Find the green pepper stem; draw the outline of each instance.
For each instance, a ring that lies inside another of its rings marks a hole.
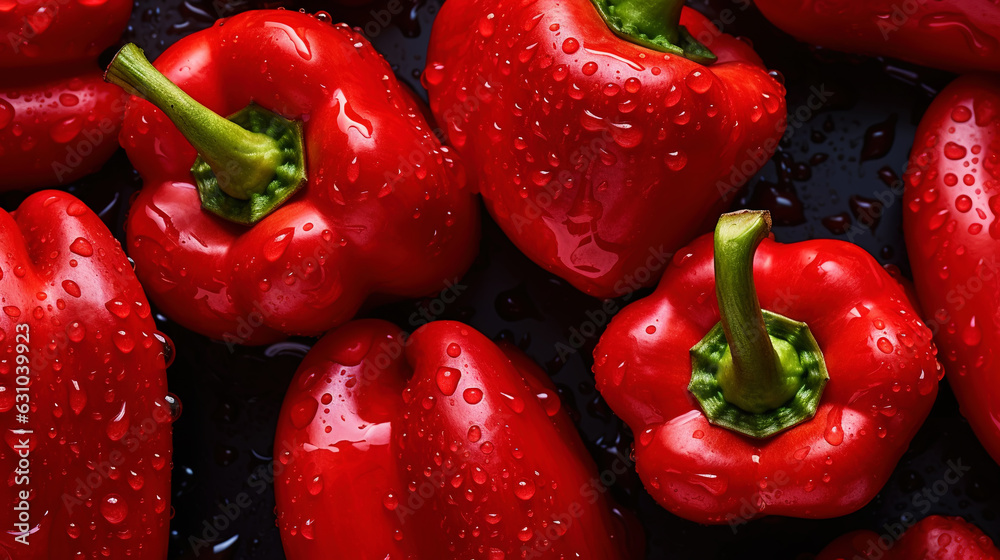
[[[266,190],[283,158],[278,141],[264,134],[252,132],[215,113],[192,98],[151,65],[140,48],[129,42],[116,54],[105,74],[105,80],[120,86],[128,92],[152,103],[165,113],[211,168],[217,179],[221,190],[234,198],[245,200]]]
[[[710,64],[716,61],[715,55],[687,31],[680,23],[685,0],[591,0],[606,23],[613,32],[624,39],[648,48],[685,57],[700,64]]]
[[[722,326],[728,343],[732,361],[731,367],[720,369],[719,383],[726,400],[748,412],[761,413],[781,406],[794,396],[800,384],[787,375],[789,369],[798,369],[795,363],[783,363],[796,360],[785,352],[777,352],[766,327],[753,277],[753,262],[757,246],[768,236],[771,226],[770,214],[765,211],[740,211],[721,216],[716,229],[714,263],[717,295]]]
[[[615,14],[627,25],[631,24],[636,30],[650,37],[662,36],[671,43],[678,44],[680,35],[679,30],[681,13],[684,5],[684,0],[612,0]]]

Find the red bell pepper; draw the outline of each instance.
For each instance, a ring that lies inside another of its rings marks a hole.
[[[831,543],[817,556],[817,560],[1000,560],[1000,552],[989,538],[979,528],[959,517],[930,516],[918,522],[901,535],[880,535],[871,531],[856,531],[843,536]]]
[[[397,82],[388,64],[361,35],[342,24],[332,25],[326,18],[292,11],[267,10],[241,13],[177,42],[157,60],[158,73],[134,45],[125,47],[108,69],[107,78],[138,94],[137,87],[151,102],[135,97],[130,100],[120,141],[145,181],[126,222],[129,252],[152,301],[176,322],[192,330],[233,343],[259,344],[291,334],[318,335],[351,318],[368,298],[423,296],[458,280],[478,250],[478,211],[474,193],[466,185],[463,168],[436,138],[411,93]]]
[[[770,222],[768,213],[746,211],[722,216],[714,237],[705,235],[677,253],[654,294],[629,305],[613,319],[594,351],[597,387],[612,408],[635,432],[637,471],[651,495],[669,511],[696,522],[741,524],[762,514],[826,519],[856,511],[878,493],[930,410],[937,393],[940,372],[930,334],[900,285],[869,255],[855,245],[828,239],[785,245],[767,239]]]
[[[904,231],[916,289],[942,353],[942,361],[962,411],[978,437],[994,459],[1000,463],[1000,363],[994,349],[1000,345],[1000,323],[996,311],[1000,306],[1000,252],[1000,228],[996,216],[1000,209],[997,192],[1000,187],[1000,77],[964,75],[942,91],[927,110],[917,130],[904,189]]]
[[[147,301],[121,247],[97,215],[71,195],[48,190],[28,197],[12,215],[0,210],[0,420],[6,444],[0,447],[0,469],[6,483],[0,486],[0,525],[0,557],[22,560],[117,558],[160,560],[166,559],[170,508],[171,424],[180,406],[167,392],[165,366],[173,354],[168,339],[158,333]]]
[[[945,0],[838,0],[823,2],[811,0],[753,0],[761,12],[776,26],[800,40],[827,48],[847,52],[896,58],[931,67],[957,72],[981,70],[1000,71],[1000,5],[991,1]]]
[[[542,0],[512,4],[498,0],[448,0],[435,19],[423,81],[429,92],[432,110],[451,141],[473,169],[490,212],[509,237],[531,259],[587,293],[601,297],[621,296],[635,285],[652,285],[663,271],[659,253],[670,254],[699,233],[707,218],[713,221],[739,187],[771,157],[786,126],[785,87],[770,76],[749,44],[719,32],[705,17],[676,0]],[[701,45],[695,37],[711,41]]]
[[[306,357],[292,381],[279,418],[275,444],[276,509],[285,553],[290,560],[319,558],[361,560],[405,559],[436,560],[451,558],[621,559],[641,556],[642,534],[626,534],[587,452],[550,381],[537,365],[511,346],[497,346],[467,325],[448,321],[433,322],[418,329],[408,340],[394,324],[364,319],[343,326],[324,337]]]
[[[7,2],[0,10],[0,71],[4,75],[0,92],[0,190],[26,189],[65,184],[98,170],[118,147],[117,137],[125,107],[125,99],[117,88],[103,82],[100,70],[96,63],[98,55],[117,40],[127,23],[131,12],[132,0],[62,0],[55,2],[33,0],[25,2]]]

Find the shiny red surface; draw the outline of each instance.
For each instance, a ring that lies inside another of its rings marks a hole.
[[[898,58],[919,64],[957,72],[981,70],[1000,71],[1000,4],[991,1],[947,0],[901,2],[897,0],[753,0],[761,12],[778,27],[800,40],[834,50]]]
[[[237,226],[203,211],[189,171],[197,153],[162,112],[143,100],[131,100],[120,140],[145,182],[131,209],[127,226],[129,252],[150,298],[173,320],[197,332],[238,344],[259,344],[291,334],[318,335],[352,317],[371,294],[401,298],[423,296],[457,282],[478,251],[478,211],[474,194],[466,185],[464,172],[448,148],[440,145],[409,92],[396,81],[389,66],[363,37],[346,26],[295,11],[266,10],[239,14],[179,41],[156,60],[156,67],[190,95],[220,115],[230,115],[254,102],[287,118],[304,120],[308,185],[280,208],[252,227]]]
[[[654,294],[628,306],[614,318],[594,351],[597,387],[615,413],[627,422],[636,436],[636,468],[650,494],[669,511],[696,522],[740,525],[765,514],[824,519],[848,514],[867,504],[885,483],[935,402],[940,372],[929,330],[920,320],[903,288],[863,249],[841,241],[817,240],[785,245],[766,239],[756,253],[753,271],[761,307],[807,324],[823,352],[830,377],[815,418],[768,439],[758,441],[710,424],[687,389],[691,376],[690,350],[720,320],[715,291],[712,235],[705,235],[677,253]]]
[[[843,536],[829,545],[817,556],[816,560],[910,560],[914,559],[929,560],[1000,560],[1000,552],[988,537],[977,527],[959,517],[930,516],[920,521],[902,534],[880,534],[870,531],[858,531]],[[897,522],[891,528],[897,531],[907,527]]]
[[[686,7],[680,21],[718,56],[719,61],[707,67],[675,55],[667,55],[621,39],[611,31],[589,0],[543,0],[512,5],[499,0],[448,0],[434,22],[423,81],[429,92],[432,110],[448,134],[449,141],[465,158],[493,217],[525,255],[587,293],[601,297],[619,296],[657,281],[670,254],[704,230],[705,219],[714,220],[745,181],[771,157],[785,128],[785,88],[769,75],[750,45],[718,31],[704,16]]]
[[[171,424],[173,416],[168,403],[164,354],[171,351],[158,336],[148,302],[120,246],[97,215],[70,194],[48,190],[29,197],[13,215],[0,211],[0,395],[5,445],[0,446],[0,462],[7,484],[0,485],[0,521],[5,528],[0,534],[0,556],[22,560],[89,558],[133,558],[137,560],[165,560],[170,516]],[[30,491],[28,545],[14,540],[21,490]],[[27,470],[16,446],[24,437],[30,439]],[[28,392],[18,393],[20,375],[29,376]],[[15,434],[18,429],[31,429],[32,435]],[[26,424],[17,420],[20,413],[28,416]]]
[[[996,349],[1000,343],[1000,291],[998,253],[1000,246],[1000,225],[997,221],[1000,201],[996,192],[1000,185],[1000,78],[974,75],[960,78],[940,93],[920,122],[911,156],[905,192],[904,225],[908,252],[918,294],[941,351],[941,360],[963,413],[994,460],[1000,461],[1000,382]]]
[[[25,190],[66,184],[98,170],[118,147],[117,137],[125,107],[125,97],[117,87],[105,83],[96,62],[99,54],[114,43],[125,28],[132,6],[131,0],[65,0],[61,1],[29,0],[22,2],[6,2],[0,9],[0,71],[4,75],[0,89],[0,169],[0,190]]]
[[[309,353],[293,379],[280,416],[275,444],[277,515],[285,552],[290,560],[318,558],[362,560],[468,558],[540,558],[622,559],[640,555],[644,542],[641,532],[627,534],[597,478],[598,473],[550,381],[541,369],[513,347],[499,347],[468,326],[453,321],[436,321],[418,329],[408,340],[392,323],[365,319],[344,325],[322,339]]]

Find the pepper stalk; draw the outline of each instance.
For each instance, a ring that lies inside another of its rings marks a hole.
[[[659,51],[678,55],[702,64],[712,64],[718,59],[707,47],[692,36],[680,22],[684,0],[591,0],[608,26],[620,37],[631,42]]]
[[[689,387],[711,423],[757,438],[766,438],[814,417],[829,377],[821,349],[806,324],[762,309],[753,282],[753,260],[757,248],[770,232],[771,222],[769,212],[741,211],[723,215],[718,222],[715,234],[715,262],[716,290],[721,320],[692,350],[692,377]]]
[[[150,64],[139,47],[129,42],[116,54],[105,74],[105,80],[120,86],[129,93],[152,103],[166,114],[199,154],[191,170],[204,208],[230,221],[252,225],[276,209],[306,183],[302,124],[282,117],[253,103],[226,120],[192,98]]]

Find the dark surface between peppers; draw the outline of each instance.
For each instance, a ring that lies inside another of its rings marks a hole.
[[[774,159],[751,181],[750,198],[754,207],[772,210],[779,239],[789,242],[815,237],[849,238],[839,231],[854,227],[852,239],[883,262],[907,268],[900,226],[901,204],[893,203],[872,231],[859,220],[877,193],[891,193],[887,184],[904,169],[916,123],[934,92],[951,80],[950,75],[830,53],[814,55],[767,24],[757,12],[740,1],[698,0],[688,3],[724,24],[724,32],[749,35],[768,65],[786,74],[792,116],[812,96],[829,94],[821,110],[794,131]],[[282,559],[269,487],[247,477],[270,463],[271,445],[282,394],[311,340],[297,340],[259,349],[228,349],[161,320],[158,325],[175,340],[180,355],[171,369],[170,388],[183,400],[185,413],[175,425],[174,516],[171,558],[192,558],[189,536],[200,537],[215,515],[226,528],[212,541],[219,553],[203,548],[199,558]],[[934,410],[879,497],[856,514],[823,522],[770,518],[742,527],[735,536],[728,527],[703,527],[672,517],[650,499],[633,473],[620,478],[612,487],[620,503],[637,509],[650,537],[649,558],[796,558],[850,531],[896,522],[907,512],[922,518],[922,510],[912,505],[913,494],[944,480],[948,459],[972,468],[954,484],[948,485],[932,512],[963,516],[1000,540],[1000,520],[995,498],[1000,492],[1000,470],[978,445],[945,382]],[[561,362],[554,344],[580,343],[575,332],[592,333],[588,314],[600,312],[602,303],[577,293],[521,257],[494,225],[486,224],[480,258],[463,281],[458,301],[446,306],[441,318],[465,320],[485,333],[519,343],[552,374],[601,469],[608,468],[617,449],[627,450],[632,438],[596,394],[589,371],[591,351],[601,328]],[[408,4],[378,25],[370,12],[387,9],[384,1],[366,8],[334,13],[334,18],[376,31],[375,46],[393,63],[399,77],[418,88],[429,27],[438,4],[420,7],[411,18]],[[136,41],[153,57],[181,36],[251,5],[200,0],[140,0],[125,39]],[[69,187],[101,215],[119,236],[128,200],[139,184],[121,151],[101,173]],[[410,330],[410,315],[430,302],[407,302],[368,315],[385,317]],[[235,521],[226,521],[218,502],[235,502],[243,494],[253,505],[227,507],[240,513]],[[4,209],[15,208],[25,195],[7,194],[0,198]]]

